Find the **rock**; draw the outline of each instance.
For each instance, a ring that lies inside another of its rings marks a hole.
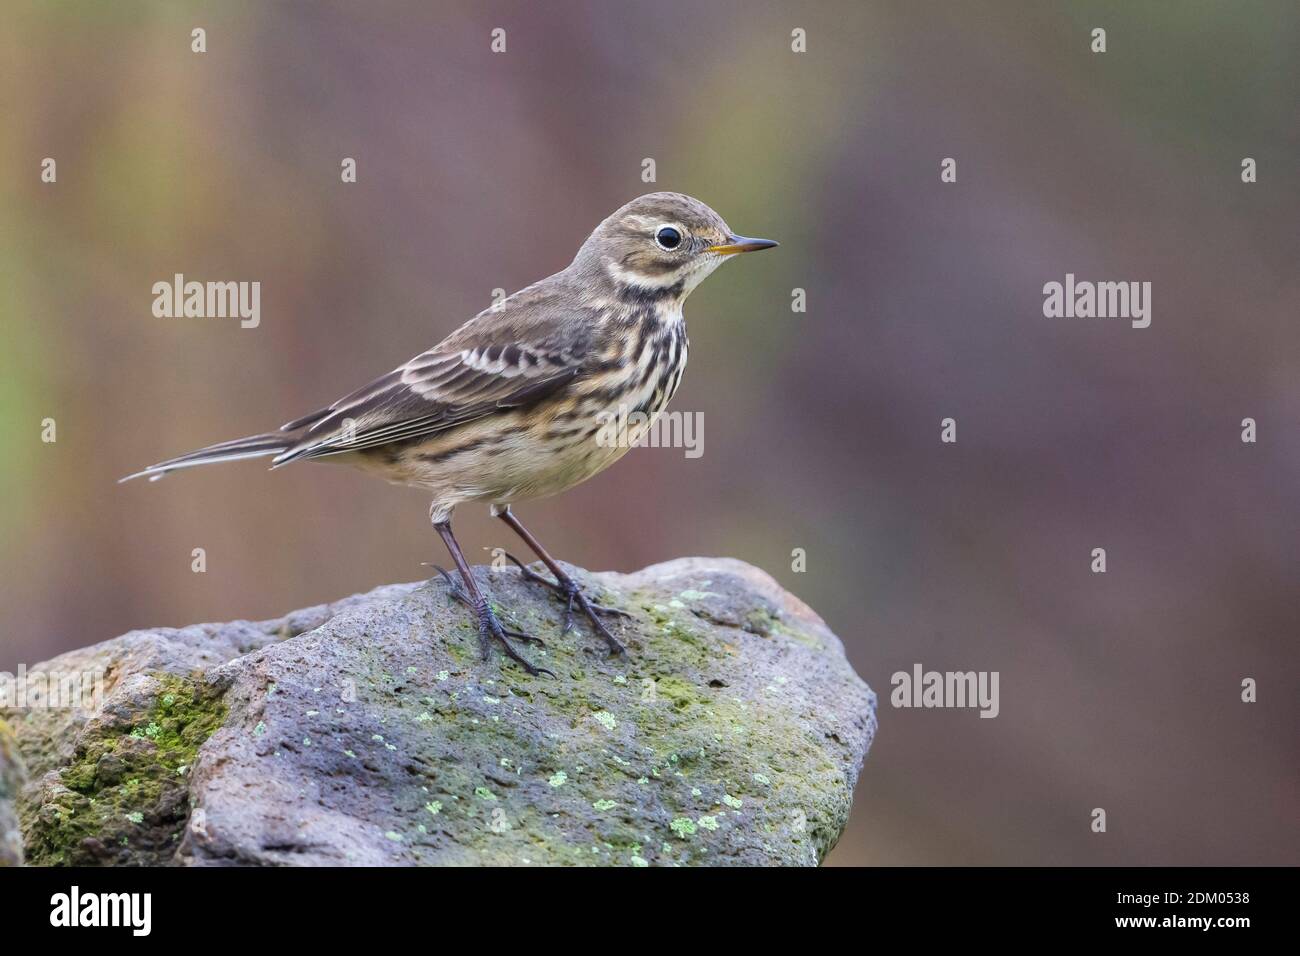
[[[29,863],[386,865],[427,864],[739,865],[819,863],[844,829],[857,774],[875,731],[875,696],[847,664],[840,642],[810,609],[761,572],[736,560],[689,558],[630,574],[571,572],[598,601],[631,614],[611,621],[629,653],[612,659],[580,619],[580,633],[558,634],[564,611],[555,595],[512,570],[475,569],[508,624],[547,640],[522,652],[557,676],[531,677],[497,653],[481,662],[475,628],[442,580],[388,587],[276,620],[134,632],[43,665],[43,669],[103,668],[105,703],[98,713],[30,712],[11,722],[33,779],[19,799]]]
[[[17,866],[23,863],[23,845],[15,810],[15,803],[24,780],[25,774],[12,733],[4,721],[0,719],[0,866]]]

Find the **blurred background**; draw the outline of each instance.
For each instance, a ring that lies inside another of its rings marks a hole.
[[[629,570],[685,554],[728,554],[761,566],[823,614],[881,700],[879,737],[865,765],[850,826],[832,864],[1296,864],[1298,855],[1297,653],[1300,564],[1300,10],[1295,3],[661,2],[653,3],[76,3],[8,1],[0,30],[0,436],[0,671],[144,626],[265,617],[428,573],[419,563],[443,558],[421,495],[340,468],[241,463],[118,487],[118,476],[202,444],[265,430],[326,403],[433,344],[492,299],[564,267],[593,226],[624,201],[654,188],[686,191],[716,207],[737,231],[781,239],[780,251],[734,264],[701,286],[687,305],[692,361],[673,408],[704,414],[704,456],[643,448],[579,489],[519,512],[552,551],[587,568]],[[913,667],[1000,671],[1001,715],[889,707],[890,676]],[[152,285],[180,273],[191,279],[261,281],[261,321],[154,318]],[[1043,318],[1043,284],[1078,278],[1152,282],[1152,322]],[[505,530],[476,507],[458,513],[460,540],[483,561]],[[57,159],[57,185],[39,181],[42,158]],[[957,419],[957,444],[939,442],[942,418]],[[358,183],[340,183],[342,158],[357,159]],[[1090,573],[1092,548],[1107,549],[1108,573]],[[1107,809],[1108,833],[1089,831],[1092,808]],[[1259,703],[1240,702],[1244,677],[1258,680]],[[1258,443],[1241,443],[1242,418],[1258,420]],[[507,53],[489,52],[492,28],[507,30]],[[1092,28],[1107,29],[1107,53],[1090,52]],[[943,158],[957,159],[957,183],[939,181]],[[207,53],[190,52],[192,28],[207,30]],[[1241,182],[1242,158],[1258,162],[1258,183]],[[207,549],[207,574],[191,573],[194,547]],[[42,419],[57,420],[57,443],[40,441]],[[791,52],[792,29],[806,29],[807,53]],[[792,548],[807,550],[807,572],[791,571]],[[793,288],[806,289],[807,313],[791,312]],[[640,181],[645,157],[656,160],[657,183]]]

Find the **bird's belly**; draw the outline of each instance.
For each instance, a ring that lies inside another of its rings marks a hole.
[[[410,446],[391,450],[381,449],[354,463],[395,483],[425,488],[435,492],[437,499],[452,505],[459,501],[482,500],[500,503],[554,495],[587,479],[611,465],[629,449],[600,440],[598,423],[593,414],[565,414],[544,418],[521,412],[464,425],[453,431]]]
[[[567,426],[561,423],[558,428],[538,434],[531,434],[512,448],[498,456],[491,466],[495,472],[491,489],[486,496],[499,503],[545,497],[564,491],[592,477],[612,465],[632,448],[632,443],[606,438],[596,423],[585,421]]]
[[[685,361],[684,349],[679,362],[647,372],[644,368],[630,368],[621,380],[593,379],[586,391],[578,390],[552,402],[474,421],[399,450],[379,451],[361,466],[380,472],[392,482],[431,489],[448,508],[461,501],[484,500],[500,504],[550,496],[571,488],[609,467],[630,450],[668,404],[679,382]]]

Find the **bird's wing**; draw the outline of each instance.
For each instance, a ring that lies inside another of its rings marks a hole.
[[[282,432],[302,431],[293,445],[273,459],[276,467],[300,459],[344,453],[429,435],[507,409],[528,406],[564,388],[583,373],[584,342],[568,328],[562,337],[551,324],[484,321],[490,314],[486,312],[433,349],[419,355],[398,368],[320,410],[282,426]]]

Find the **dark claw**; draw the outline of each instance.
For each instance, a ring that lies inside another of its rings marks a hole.
[[[546,646],[544,640],[535,636],[503,627],[503,632],[507,637],[536,645],[542,647]]]
[[[473,606],[461,585],[450,575],[448,571],[438,565],[434,564],[425,563],[424,566],[432,567],[441,575],[448,585],[450,596],[456,600],[469,606]]]
[[[554,677],[554,673],[544,668],[537,667],[520,655],[511,643],[507,632],[503,627],[490,605],[484,601],[475,608],[479,623],[480,639],[485,643],[494,638],[499,642],[507,656],[524,668],[530,675],[539,676],[542,672]]]
[[[472,608],[478,618],[479,639],[481,656],[484,661],[490,658],[491,642],[493,638],[499,641],[508,657],[520,664],[533,677],[544,673],[555,679],[556,674],[548,669],[534,666],[517,652],[509,640],[513,639],[545,647],[545,642],[541,639],[520,631],[504,628],[489,604],[484,603],[479,607],[469,598],[461,584],[453,578],[447,570],[437,565],[430,564],[445,580],[452,598]]]
[[[618,639],[613,636],[600,619],[594,608],[581,593],[575,587],[574,594],[592,625],[593,629],[597,631],[606,642],[609,647],[611,656],[625,654],[627,649]]]
[[[625,618],[632,618],[631,613],[621,609],[606,606],[593,602],[589,602],[591,608],[595,613],[600,614]]]
[[[544,585],[559,593],[563,593],[563,587],[538,574],[509,552],[504,552],[505,557],[507,558],[517,566],[525,579],[539,583]]]
[[[568,601],[566,613],[571,614],[573,596],[579,593],[578,586],[570,580],[567,587],[563,584],[552,581],[534,571],[515,556],[508,552],[504,552],[505,556],[518,567],[525,579],[541,584],[549,588]],[[629,618],[631,614],[621,609],[609,607],[588,601],[589,610],[599,614]],[[565,626],[566,632],[570,627]]]
[[[593,629],[604,639],[610,650],[611,656],[626,653],[625,647],[608,629],[600,619],[600,614],[624,617],[631,617],[628,612],[596,604],[588,600],[576,583],[566,577],[558,583],[541,576],[522,563],[518,558],[508,552],[504,552],[506,557],[519,568],[525,580],[533,581],[549,588],[563,598],[566,603],[562,633],[566,633],[573,629],[573,614],[575,600],[592,625]]]

